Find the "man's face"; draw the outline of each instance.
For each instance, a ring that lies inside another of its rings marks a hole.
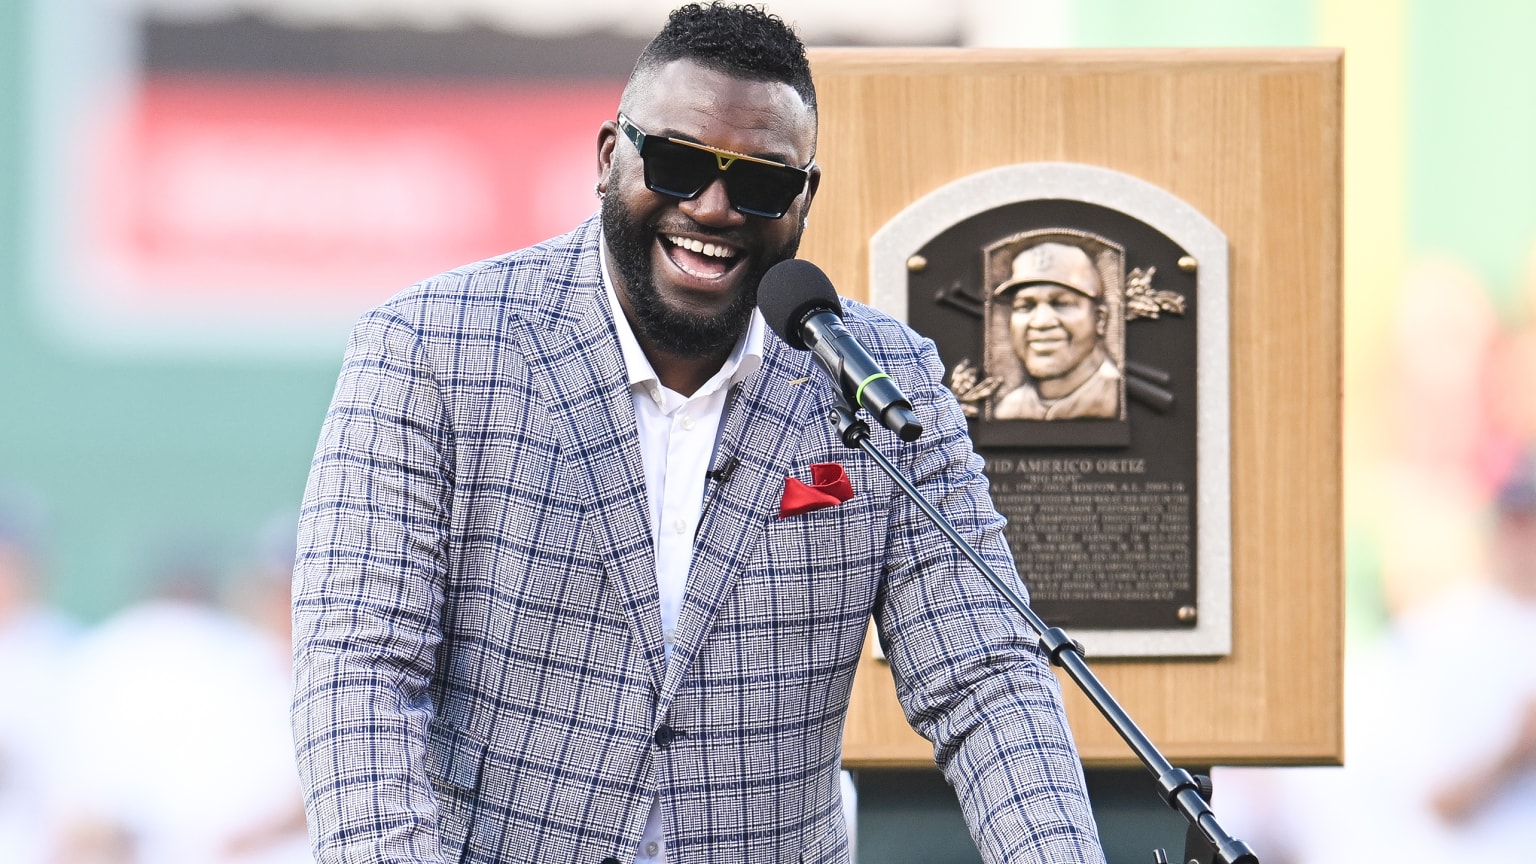
[[[703,357],[729,347],[740,337],[756,304],[758,282],[769,267],[796,254],[806,214],[820,178],[814,167],[807,188],[779,220],[746,215],[733,209],[723,182],[716,180],[694,199],[684,200],[647,189],[639,151],[609,122],[599,135],[599,173],[606,190],[602,205],[603,226],[620,298],[642,342],[680,356]],[[625,114],[648,135],[680,138],[801,168],[815,155],[816,117],[794,90],[783,83],[744,80],[680,59],[661,68],[650,81],[638,83],[627,95]]]
[[[1037,379],[1050,379],[1068,374],[1091,356],[1103,331],[1104,315],[1101,307],[1085,295],[1060,285],[1041,283],[1020,288],[1014,296],[1010,327],[1012,346],[1031,376]]]

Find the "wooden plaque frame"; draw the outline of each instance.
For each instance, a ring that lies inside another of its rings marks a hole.
[[[869,237],[909,203],[952,181],[998,166],[1039,161],[1075,162],[1113,169],[1152,183],[1194,206],[1226,233],[1230,244],[1232,653],[1216,660],[1088,661],[1132,717],[1170,759],[1183,764],[1336,764],[1342,761],[1343,577],[1341,447],[1341,52],[1335,49],[1130,50],[818,49],[811,53],[820,103],[820,162],[826,174],[799,254],[819,264],[847,296],[868,299]],[[889,668],[865,651],[844,737],[844,762],[851,768],[931,766],[932,748],[909,729],[896,702]],[[1094,767],[1132,764],[1135,758],[1070,681],[1062,680],[1068,711],[1084,762]]]

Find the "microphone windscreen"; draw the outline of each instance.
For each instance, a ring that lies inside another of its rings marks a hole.
[[[808,349],[799,331],[800,325],[807,316],[817,311],[829,311],[841,318],[842,308],[837,293],[825,273],[811,262],[800,259],[787,259],[772,266],[763,274],[758,291],[758,307],[769,327],[783,340],[794,347],[803,350]]]

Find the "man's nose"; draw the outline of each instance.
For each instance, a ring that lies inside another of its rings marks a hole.
[[[1047,303],[1041,303],[1031,310],[1028,318],[1029,326],[1033,329],[1049,329],[1060,325],[1060,319],[1053,307]]]
[[[687,215],[698,223],[715,227],[730,227],[742,224],[745,220],[745,215],[732,208],[723,175],[714,180],[695,198],[681,202],[680,209]]]

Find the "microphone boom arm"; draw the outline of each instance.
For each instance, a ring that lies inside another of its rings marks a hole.
[[[859,419],[845,399],[838,399],[830,418],[846,447],[864,452],[889,476],[1037,633],[1051,662],[1063,668],[1156,779],[1162,799],[1188,821],[1192,833],[1197,832],[1214,851],[1220,864],[1259,864],[1259,859],[1246,844],[1228,835],[1218,823],[1195,778],[1188,771],[1174,767],[1139,728],[1087,666],[1082,647],[1060,628],[1047,626],[1012,586],[999,576],[981,556],[903,474],[871,443],[869,426]]]

